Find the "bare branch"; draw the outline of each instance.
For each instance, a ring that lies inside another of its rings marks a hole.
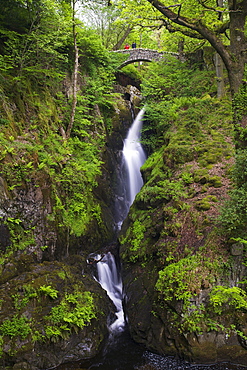
[[[178,10],[178,18],[180,16],[180,12],[182,7],[181,3]]]
[[[228,21],[219,26],[219,28],[218,28],[214,31],[218,34],[225,34],[226,30],[228,30],[230,26],[230,22]]]
[[[223,11],[215,9],[214,7],[209,7],[211,6],[206,5],[206,1],[208,0],[198,0],[199,4],[208,10],[210,10],[216,12],[222,13]]]
[[[167,9],[175,7],[180,7],[181,9],[182,4],[173,4],[175,5],[165,6],[163,7]]]
[[[157,18],[144,18],[149,22],[154,22],[158,21],[162,22],[162,23],[158,25],[152,24],[144,25],[140,23],[136,25],[138,26],[142,29],[148,29],[152,30],[156,29],[158,30],[162,28],[163,27],[165,27],[168,32],[171,33],[179,32],[188,37],[200,40],[204,39],[204,37],[203,37],[197,32],[190,31],[189,29],[183,29],[174,27],[167,19],[162,18],[158,17],[160,18],[155,17]]]

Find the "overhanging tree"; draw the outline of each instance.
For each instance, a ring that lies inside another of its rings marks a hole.
[[[247,0],[229,0],[224,2],[224,8],[219,7],[215,0],[203,0],[191,1],[191,5],[195,4],[201,7],[202,15],[213,11],[217,14],[227,14],[227,21],[218,23],[218,27],[212,27],[207,24],[206,17],[202,16],[195,18],[194,14],[190,16],[183,14],[183,8],[186,2],[176,3],[167,1],[151,0],[146,0],[166,18],[169,22],[168,28],[172,29],[172,25],[179,25],[179,31],[186,34],[187,36],[205,38],[221,57],[227,70],[232,97],[238,92],[243,80],[245,63],[246,63],[247,39],[244,31],[247,14]],[[225,45],[220,35],[225,32],[229,29],[229,36],[230,45]]]

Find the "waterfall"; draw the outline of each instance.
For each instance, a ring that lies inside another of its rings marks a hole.
[[[142,125],[142,120],[144,113],[144,107],[138,114],[132,125],[124,142],[123,152],[123,156],[126,166],[128,174],[128,194],[129,194],[128,198],[129,207],[133,202],[136,195],[140,190],[143,184],[143,181],[140,170],[141,166],[145,163],[146,157],[140,142],[141,131]]]
[[[112,253],[108,252],[97,264],[98,279],[103,289],[105,289],[109,297],[114,304],[116,308],[116,312],[115,312],[117,319],[110,325],[109,330],[112,332],[118,331],[122,331],[125,325],[124,315],[123,311],[122,302],[122,283],[121,278],[116,265],[115,259]]]
[[[137,116],[132,125],[125,140],[124,139],[123,155],[128,177],[126,180],[127,194],[127,198],[126,201],[128,210],[134,200],[136,195],[140,190],[143,184],[140,168],[144,163],[146,159],[140,140],[142,124],[142,120],[144,113],[144,109],[142,109]],[[109,297],[116,307],[116,319],[109,328],[110,332],[119,332],[123,331],[125,324],[122,302],[122,283],[120,275],[116,265],[115,257],[109,252],[102,257],[99,255],[97,266],[98,280],[104,290],[105,289]],[[121,225],[127,214],[122,214],[122,219],[119,224]]]

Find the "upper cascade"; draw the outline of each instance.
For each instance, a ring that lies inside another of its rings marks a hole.
[[[143,185],[143,181],[140,169],[146,160],[146,156],[140,142],[141,130],[142,126],[142,122],[145,111],[144,107],[138,114],[133,123],[124,142],[123,153],[124,160],[126,165],[128,176],[127,186],[128,192],[128,198],[127,200],[130,207],[133,202],[136,195],[140,190]]]

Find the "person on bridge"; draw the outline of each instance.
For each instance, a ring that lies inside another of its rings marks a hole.
[[[124,49],[129,49],[130,47],[127,43],[124,47]]]
[[[132,46],[133,49],[136,48],[136,43],[134,42],[133,41]]]

